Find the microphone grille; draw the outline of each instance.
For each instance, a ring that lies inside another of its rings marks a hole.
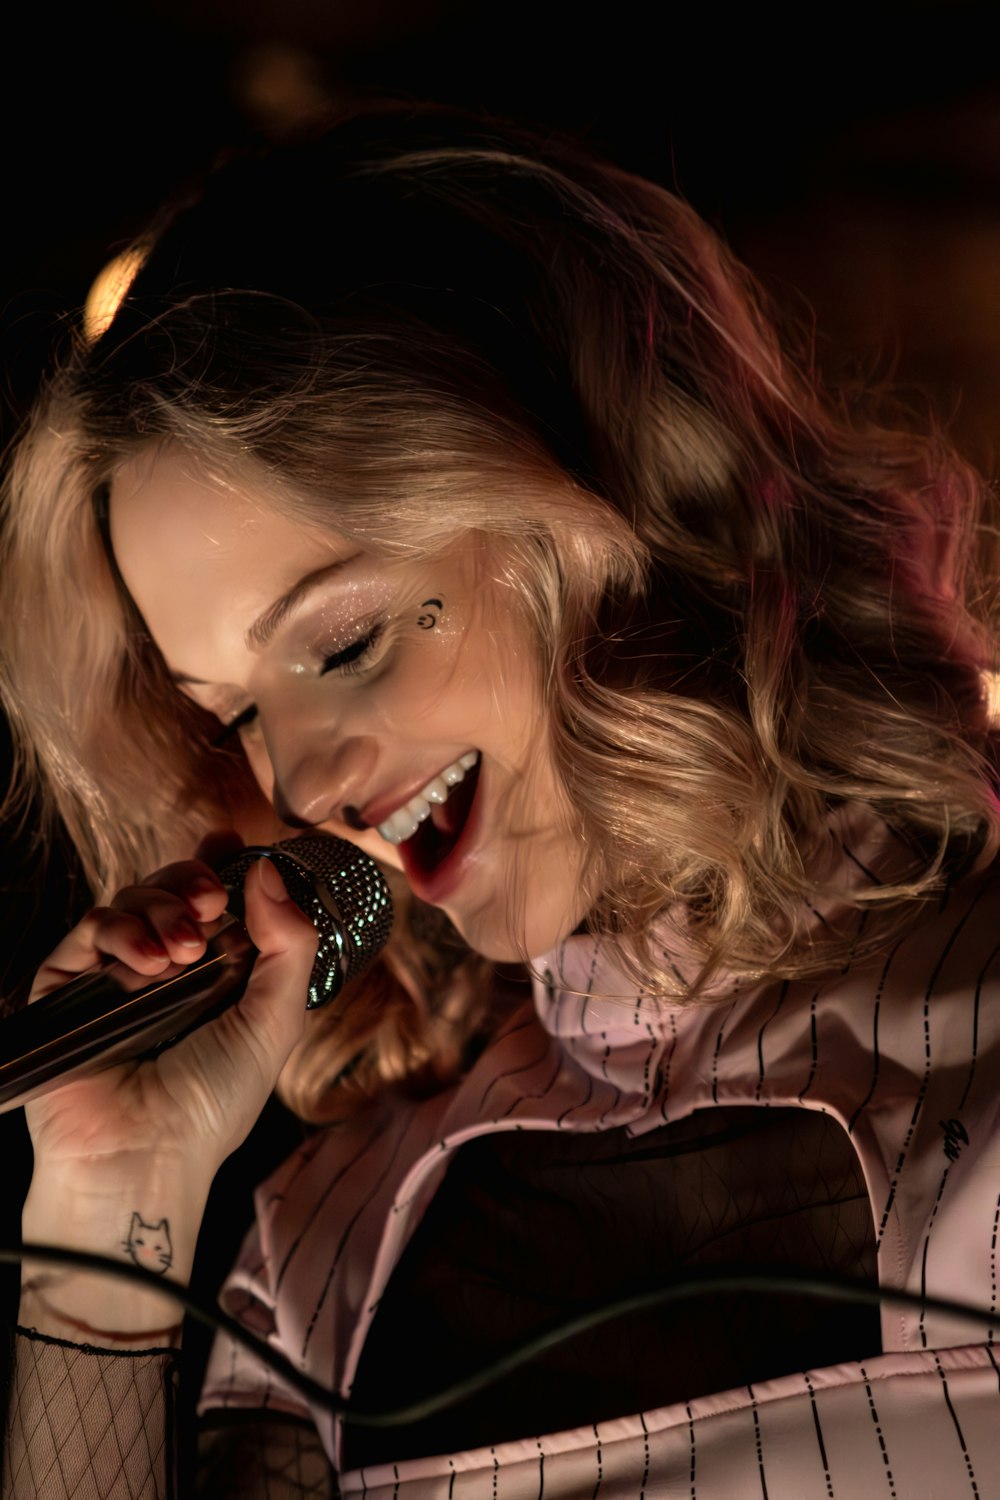
[[[391,930],[393,911],[389,888],[376,862],[353,844],[330,834],[316,833],[294,837],[271,846],[249,846],[219,872],[221,880],[237,895],[250,868],[258,858],[269,858],[278,869],[292,900],[311,918],[320,936],[308,993],[307,1008],[322,1006],[334,998],[344,985],[362,973],[384,946]]]

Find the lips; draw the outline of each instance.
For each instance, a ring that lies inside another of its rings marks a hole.
[[[460,882],[465,859],[474,842],[479,819],[480,800],[477,795],[482,764],[481,760],[467,774],[463,782],[454,788],[445,803],[433,808],[432,815],[425,820],[413,835],[398,846],[407,880],[416,895],[431,904],[443,900]]]

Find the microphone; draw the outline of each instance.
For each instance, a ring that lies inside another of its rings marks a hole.
[[[154,1056],[237,1001],[245,990],[257,953],[243,923],[243,880],[254,861],[266,857],[278,868],[290,897],[312,920],[320,936],[306,999],[307,1009],[325,1005],[368,966],[385,944],[392,925],[392,903],[387,884],[376,863],[353,844],[325,833],[295,837],[272,846],[248,846],[218,873],[230,896],[226,912],[211,928],[205,955],[189,965],[173,965],[151,979],[116,961],[90,969],[0,1023],[0,1113],[22,1105],[69,1080],[135,1059]]]

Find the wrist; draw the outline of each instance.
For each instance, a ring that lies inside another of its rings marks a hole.
[[[19,1322],[52,1336],[112,1348],[178,1343],[183,1309],[165,1291],[170,1282],[187,1285],[210,1183],[192,1180],[180,1164],[161,1160],[137,1162],[104,1160],[42,1167],[34,1173],[22,1216],[23,1241],[91,1252],[128,1266],[140,1266],[163,1284],[164,1291],[102,1273],[25,1259]]]

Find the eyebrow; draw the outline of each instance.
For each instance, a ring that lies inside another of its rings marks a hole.
[[[326,565],[303,576],[283,595],[277,600],[249,627],[244,638],[248,650],[259,651],[265,648],[277,630],[304,601],[310,593],[334,576],[361,554],[355,553],[351,557]],[[178,685],[211,686],[211,682],[181,673],[171,673],[171,680]]]

